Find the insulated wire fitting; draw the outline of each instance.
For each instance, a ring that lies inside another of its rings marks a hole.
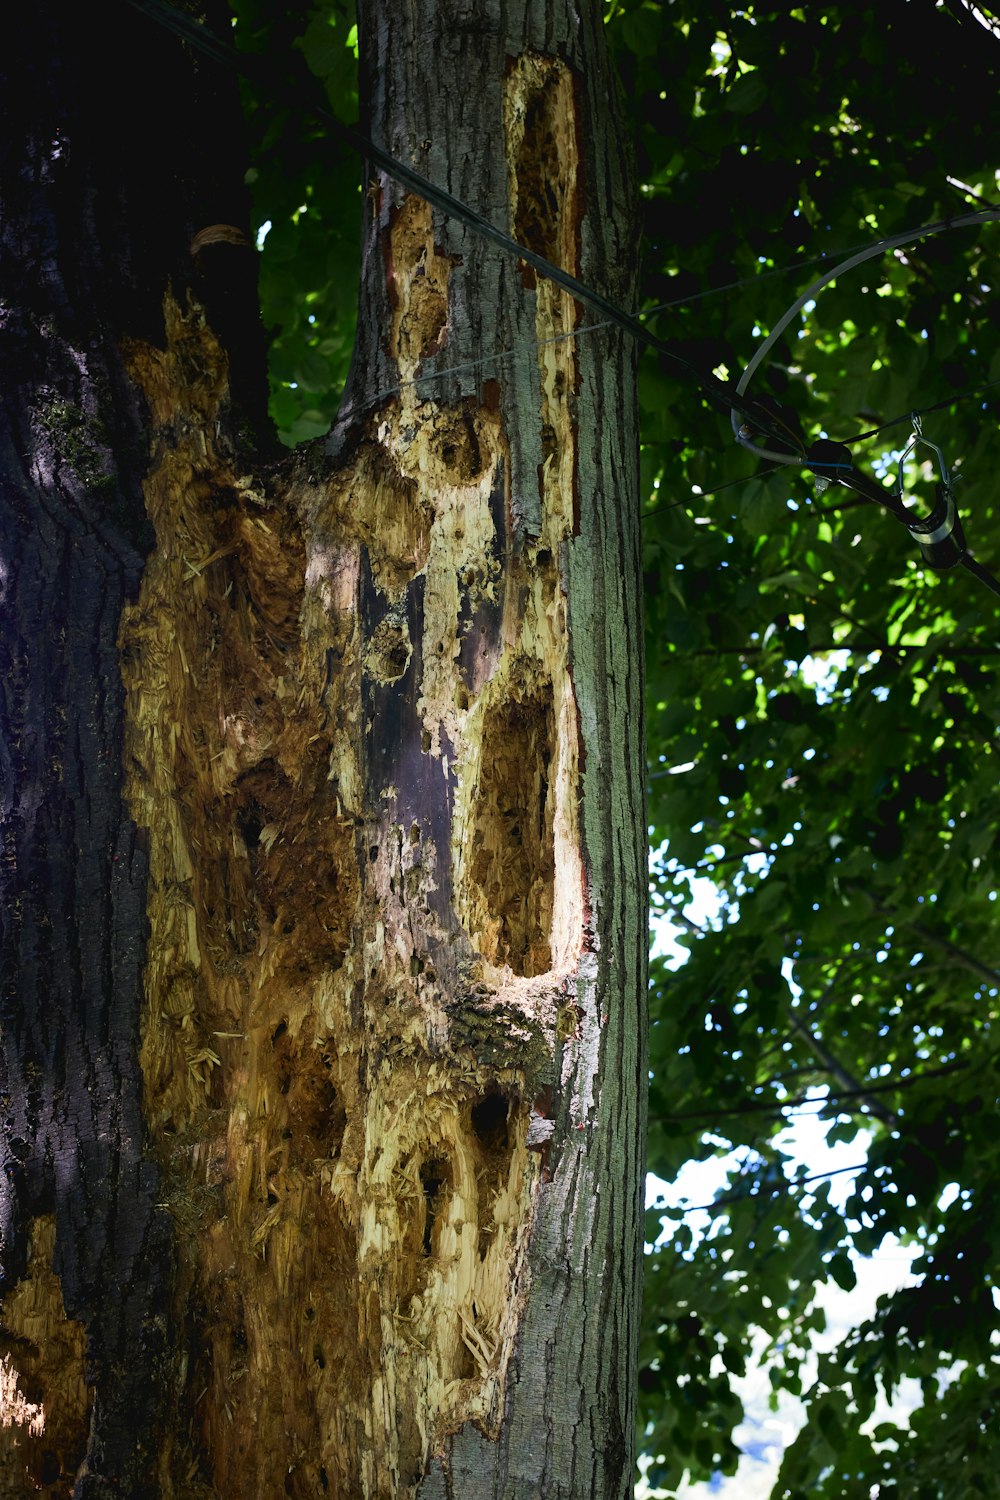
[[[787,327],[807,303],[832,281],[846,272],[889,249],[901,248],[925,238],[950,230],[1000,220],[1000,208],[992,208],[933,223],[877,242],[846,258],[810,285],[779,319],[770,333],[754,353],[736,386],[737,395],[743,397],[755,372]],[[807,455],[799,457],[758,447],[737,421],[738,409],[734,406],[732,413],[733,432],[738,442],[759,456],[781,464],[811,465]]]
[[[962,526],[956,507],[950,478],[941,449],[923,438],[919,416],[914,413],[912,438],[901,459],[896,491],[890,491],[856,469],[849,448],[826,438],[818,441],[800,456],[756,445],[753,424],[740,421],[734,404],[731,421],[736,440],[756,456],[781,465],[801,465],[817,471],[823,490],[831,483],[839,483],[889,511],[904,525],[919,547],[924,564],[939,571],[959,564],[999,597],[1000,581],[968,554]],[[933,223],[881,241],[848,257],[811,284],[781,317],[751,358],[736,387],[738,396],[744,397],[753,375],[789,324],[812,298],[838,276],[886,250],[899,248],[944,231],[1000,220],[1000,208],[991,208]],[[902,460],[919,442],[931,447],[937,455],[941,477],[930,515],[916,520],[903,499]]]

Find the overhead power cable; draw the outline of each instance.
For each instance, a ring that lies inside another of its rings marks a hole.
[[[381,147],[368,136],[342,122],[322,104],[307,101],[307,111],[322,119],[330,134],[431,205],[463,223],[478,236],[525,263],[640,342],[660,354],[678,376],[696,384],[707,398],[748,420],[774,441],[783,442],[788,434],[777,431],[769,412],[746,400],[715,375],[702,370],[676,352],[672,346],[645,328],[636,316],[619,307],[611,299],[502,230],[469,205]],[[268,72],[264,77],[257,61],[211,33],[204,25],[177,10],[168,0],[128,0],[137,9],[219,63],[256,82],[273,94],[275,81]],[[292,101],[297,109],[304,106],[298,93]]]
[[[576,341],[585,335],[606,330],[613,325],[607,320],[581,324],[567,331],[524,342],[434,370],[427,371],[352,402],[347,412],[348,417],[377,405],[404,390],[445,380],[459,374],[477,371],[553,344]],[[822,251],[794,262],[761,270],[751,276],[739,278],[642,308],[637,316],[646,319],[654,318],[662,313],[690,307],[709,298],[752,286],[780,276],[787,276],[804,267],[830,261],[835,256],[840,258],[862,248],[871,248],[871,241],[866,241],[835,251]],[[908,420],[912,413],[908,411],[880,427],[847,440],[850,444],[872,437],[895,423]],[[918,409],[919,414],[958,404],[979,394],[978,390],[960,395],[931,407]],[[986,385],[981,390],[1000,383],[999,379]],[[742,483],[746,481],[736,480],[727,483]],[[701,494],[715,493],[712,489]]]
[[[919,548],[925,565],[937,571],[960,565],[994,594],[1000,597],[1000,580],[969,554],[954,497],[950,476],[940,448],[923,438],[919,414],[913,413],[913,432],[903,457],[920,444],[931,447],[938,457],[940,476],[933,506],[928,516],[917,518],[904,501],[902,486],[902,467],[896,490],[890,490],[856,468],[850,449],[842,443],[823,438],[798,455],[758,445],[753,422],[741,422],[735,405],[730,416],[736,440],[759,458],[783,465],[799,465],[816,470],[824,488],[831,483],[842,485],[889,512],[904,525]],[[835,278],[879,254],[952,229],[975,226],[1000,220],[1000,207],[992,207],[937,222],[889,238],[847,257],[811,284],[782,315],[752,357],[736,385],[738,395],[744,397],[754,373],[792,320]]]
[[[832,281],[859,265],[890,249],[900,248],[926,238],[951,230],[1000,220],[1000,207],[992,207],[939,221],[882,240],[852,254],[815,280],[782,315],[755,352],[737,383],[736,389],[740,397],[744,395],[755,372],[793,319]],[[744,434],[736,420],[737,410],[733,407],[733,431],[738,441],[761,457],[783,464],[802,464],[812,468],[807,455],[797,458],[784,452],[774,452],[757,447],[750,434]]]
[[[912,422],[914,416],[920,417],[956,406],[966,401],[975,399],[1000,384],[1000,378],[990,381],[970,391],[948,397],[940,401],[924,407],[914,408],[893,418],[878,426],[850,438],[843,439],[844,446],[850,446],[873,438],[895,426],[908,421]]]
[[[915,523],[903,501],[855,470],[850,452],[844,445],[821,441],[807,450],[774,412],[744,397],[753,374],[780,335],[809,299],[839,275],[890,248],[899,248],[930,235],[1000,219],[1000,209],[992,207],[893,236],[860,249],[819,278],[792,304],[757,350],[733,391],[726,382],[694,365],[609,298],[507,233],[447,190],[432,182],[357,130],[342,123],[325,106],[309,102],[309,111],[323,120],[329,133],[440,211],[459,220],[480,237],[528,265],[662,357],[678,376],[696,385],[707,398],[729,410],[736,439],[762,459],[806,466],[891,511],[917,540],[928,564],[937,568],[959,563],[999,596],[1000,583],[967,553],[948,484],[929,518]],[[247,78],[260,79],[260,64],[208,30],[204,25],[176,9],[168,0],[128,0],[136,8],[214,60]],[[782,445],[780,449],[758,447],[757,434]],[[263,87],[274,91],[274,80],[268,71]],[[784,445],[789,437],[800,454],[789,452]],[[295,94],[293,105],[301,108],[301,99]]]
[[[914,1086],[967,1068],[969,1064],[963,1061],[958,1061],[891,1080],[881,1080],[861,1086],[828,1091],[824,1094],[802,1094],[783,1101],[769,1100],[752,1100],[737,1106],[723,1107],[707,1107],[697,1110],[649,1114],[650,1123],[672,1123],[688,1120],[711,1122],[731,1117],[740,1117],[753,1114],[776,1114],[790,1109],[798,1110],[811,1105],[817,1106],[817,1114],[831,1110],[841,1113],[848,1113],[840,1107],[845,1099],[861,1098],[868,1093],[899,1093]],[[703,1123],[697,1128],[702,1131],[709,1127]]]

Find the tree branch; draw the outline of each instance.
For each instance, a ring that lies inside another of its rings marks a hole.
[[[698,1212],[711,1212],[733,1203],[757,1198],[766,1203],[809,1183],[850,1172],[860,1172],[867,1163],[862,1162],[854,1165],[842,1167],[812,1174],[798,1179],[789,1179],[783,1184],[777,1184],[769,1188],[753,1191],[731,1194],[718,1198],[707,1204],[686,1206],[680,1209],[675,1210],[663,1205],[664,1216],[669,1217],[673,1213],[682,1218]]]
[[[817,1099],[804,1094],[782,1102],[764,1100],[739,1106],[650,1115],[650,1122],[696,1119],[709,1120],[760,1113],[776,1113],[788,1109],[797,1109],[806,1104],[831,1105],[843,1099],[860,1097],[863,1104],[866,1095],[887,1092],[899,1092],[914,1085],[968,1069],[969,1063],[962,1061],[956,1061],[937,1068],[910,1075],[906,1078],[890,1080],[829,1092],[822,1098]]]
[[[933,931],[920,922],[901,914],[894,908],[887,906],[869,891],[861,887],[854,887],[862,890],[879,913],[892,919],[894,923],[907,927],[927,942],[948,953],[970,971],[994,987],[1000,987],[1000,972],[986,965],[973,955],[941,934]]]
[[[891,1128],[898,1127],[898,1117],[895,1112],[885,1108],[871,1096],[873,1091],[860,1084],[821,1040],[793,1011],[789,1011],[788,1018],[793,1029],[808,1045],[824,1069],[839,1081],[843,1086],[845,1093],[858,1096],[867,1107],[872,1115]]]

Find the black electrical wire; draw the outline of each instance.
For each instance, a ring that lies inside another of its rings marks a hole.
[[[913,408],[878,426],[852,437],[841,440],[845,446],[850,446],[870,439],[904,422],[912,422],[913,416],[921,416],[950,408],[983,395],[987,391],[1000,385],[1000,379],[995,379],[971,391],[949,397],[925,407]]]
[[[969,1063],[958,1061],[943,1066],[887,1081],[876,1081],[863,1086],[829,1091],[824,1094],[803,1094],[784,1101],[757,1100],[732,1107],[683,1111],[674,1113],[649,1114],[650,1123],[671,1123],[687,1120],[711,1121],[754,1114],[773,1114],[789,1109],[800,1109],[807,1105],[816,1105],[823,1109],[838,1111],[842,1100],[862,1097],[868,1093],[899,1092],[925,1081],[932,1081],[968,1067]]]
[[[966,552],[960,560],[960,565],[972,576],[976,578],[989,590],[996,596],[1000,598],[1000,581],[982,564]]]
[[[813,290],[824,285],[838,273],[892,245],[905,243],[919,235],[894,236],[871,246],[824,275],[787,313],[758,351],[734,391],[720,379],[699,369],[610,299],[506,233],[465,203],[374,143],[368,136],[342,123],[323,105],[309,104],[311,112],[322,118],[331,134],[434,207],[466,224],[474,233],[527,264],[643,344],[659,353],[679,375],[694,383],[706,397],[730,411],[739,440],[764,458],[807,465],[889,510],[914,534],[912,518],[902,501],[857,472],[844,445],[824,445],[840,453],[821,454],[824,444],[814,444],[807,454],[795,436],[777,419],[781,432],[774,427],[775,415],[759,404],[742,399],[751,374],[792,315]],[[257,78],[262,70],[255,61],[164,0],[128,0],[139,11],[169,29],[208,56],[248,78]],[[955,560],[999,597],[1000,583],[965,551]],[[789,437],[800,451],[800,458],[755,448],[750,439],[751,431],[784,445]],[[994,208],[924,228],[923,234],[1000,217],[998,210]],[[273,88],[274,79],[268,74],[264,86]]]
[[[321,118],[332,135],[428,203],[465,224],[477,235],[525,263],[642,343],[660,354],[678,375],[697,385],[708,399],[746,419],[772,440],[784,444],[788,438],[787,431],[777,431],[769,413],[754,401],[745,401],[716,376],[703,371],[675,351],[672,346],[646,329],[640,321],[601,293],[506,233],[465,203],[377,145],[365,134],[340,122],[326,107],[310,101],[306,106],[311,114]],[[164,0],[128,0],[137,9],[219,63],[263,84],[264,89],[274,92],[274,79],[268,75],[261,79],[262,70],[255,61]],[[304,101],[296,94],[293,105],[301,110]]]
[[[608,320],[580,324],[571,330],[540,339],[535,339],[436,370],[428,371],[380,390],[355,402],[338,418],[338,422],[379,404],[404,390],[445,380],[459,374],[474,372],[552,344],[574,341],[589,333],[603,331],[614,325]],[[749,286],[758,286],[763,282],[834,258],[841,259],[846,255],[870,245],[870,240],[833,251],[827,250],[781,266],[772,266],[753,275],[708,287],[703,290],[642,308],[637,316],[648,320],[668,311],[691,307],[706,299]],[[851,443],[873,436],[884,429],[880,428],[845,441]],[[977,391],[956,398],[951,404],[973,397]],[[911,414],[907,412],[892,421],[906,421]],[[937,410],[937,406],[923,410]]]
[[[756,437],[765,434],[752,423],[740,423],[734,406],[731,419],[736,440],[759,458],[766,458],[777,464],[801,465],[817,471],[826,482],[844,486],[891,513],[908,531],[918,546],[925,565],[940,571],[959,565],[1000,598],[1000,580],[968,553],[962,526],[940,449],[941,478],[933,509],[926,518],[917,519],[904,503],[901,491],[891,491],[857,469],[847,445],[823,438],[796,456],[757,446]],[[751,359],[735,387],[741,396],[746,390],[753,375],[789,323],[827,284],[888,248],[900,248],[926,236],[1000,220],[1000,207],[992,204],[981,211],[931,223],[880,242],[848,257],[811,284],[784,312]],[[918,425],[911,443],[920,439]]]
[[[1000,598],[1000,581],[966,550],[960,524],[954,524],[943,540],[951,544],[951,551],[946,562],[934,564],[924,553],[923,532],[929,522],[915,522],[914,517],[897,492],[888,490],[877,481],[855,468],[852,463],[844,463],[831,469],[824,461],[822,468],[823,475],[830,476],[829,482],[852,490],[864,499],[885,509],[904,525],[919,545],[923,541],[921,549],[928,566],[942,568],[960,566],[996,596]],[[850,454],[845,447],[825,440],[814,445],[826,460],[838,448],[849,460]]]

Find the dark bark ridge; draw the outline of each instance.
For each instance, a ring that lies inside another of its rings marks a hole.
[[[162,297],[169,280],[180,290],[197,278],[188,245],[205,220],[239,219],[247,211],[231,140],[237,97],[125,7],[114,10],[115,47],[92,13],[61,3],[26,10],[5,40],[0,65],[4,118],[0,139],[0,605],[0,835],[3,839],[0,998],[0,1285],[7,1293],[28,1273],[61,1354],[43,1359],[5,1301],[0,1358],[14,1351],[35,1370],[35,1399],[57,1415],[4,1469],[0,1492],[20,1495],[33,1482],[65,1494],[79,1466],[78,1495],[154,1493],[152,1470],[164,1409],[172,1251],[168,1221],[157,1207],[157,1169],[145,1149],[138,1051],[146,925],[147,854],[122,798],[123,694],[116,638],[122,609],[136,591],[151,535],[140,487],[148,448],[146,413],[119,357],[122,336],[163,339]],[[86,1357],[72,1331],[86,1329]]]

